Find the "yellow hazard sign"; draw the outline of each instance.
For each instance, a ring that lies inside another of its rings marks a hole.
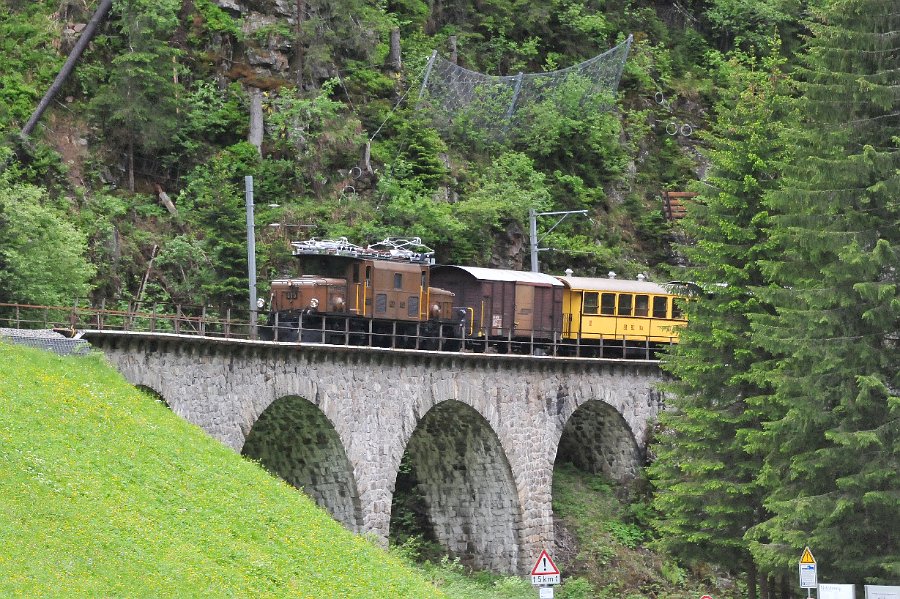
[[[809,547],[805,547],[801,556],[800,560],[800,564],[816,564],[816,561],[811,552]]]

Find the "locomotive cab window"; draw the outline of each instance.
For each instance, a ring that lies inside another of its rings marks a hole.
[[[353,283],[360,283],[360,268],[358,263],[352,264],[352,279]]]
[[[618,298],[618,303],[617,316],[631,316],[632,312],[633,296],[632,294],[620,294]]]
[[[366,266],[365,273],[365,286],[370,288],[371,284],[372,268],[371,266]]]
[[[584,292],[583,299],[583,307],[582,312],[585,314],[598,314],[598,292]]]
[[[601,314],[606,315],[615,315],[615,294],[609,293],[603,293],[601,297]]]
[[[649,315],[649,295],[635,295],[635,311],[634,315],[640,317],[645,317]]]
[[[400,273],[394,273],[394,288],[397,289],[402,289],[402,281],[403,275]]]
[[[667,318],[668,308],[668,298],[658,296],[653,298],[653,318]]]

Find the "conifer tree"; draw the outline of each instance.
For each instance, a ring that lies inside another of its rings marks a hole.
[[[175,59],[178,52],[169,42],[177,23],[178,2],[174,0],[125,0],[115,4],[113,10],[120,36],[108,66],[108,76],[92,99],[91,106],[108,138],[124,149],[127,157],[128,188],[134,192],[135,154],[143,151],[146,155],[155,153],[172,144],[177,125],[178,95],[180,86],[172,79],[177,70]]]
[[[661,534],[661,543],[684,558],[706,560],[748,575],[749,597],[756,597],[756,571],[743,533],[762,516],[762,490],[755,481],[760,463],[745,448],[747,432],[759,427],[765,392],[747,376],[753,363],[760,358],[760,351],[750,343],[748,314],[759,313],[766,308],[749,289],[764,283],[758,262],[771,251],[767,238],[768,215],[762,204],[763,194],[777,183],[776,164],[785,152],[777,132],[789,109],[778,59],[768,58],[762,68],[745,57],[744,62],[734,59],[722,67],[730,81],[711,133],[707,135],[711,170],[681,226],[695,242],[682,248],[691,265],[684,275],[699,291],[685,306],[690,319],[676,350],[663,364],[678,380],[669,386],[669,405],[675,409],[661,416],[662,431],[654,448],[657,457],[649,472],[658,490],[654,501],[658,514],[655,525]]]
[[[256,200],[265,198],[265,174],[263,164],[255,147],[248,142],[241,142],[224,149],[205,164],[196,166],[189,176],[187,185],[178,198],[178,205],[183,206],[186,218],[203,239],[199,246],[209,259],[209,265],[199,278],[202,282],[196,300],[210,302],[216,306],[243,306],[248,287],[247,236],[244,176],[255,175]]]
[[[777,416],[751,442],[766,451],[760,482],[769,489],[764,505],[772,516],[748,532],[754,555],[769,571],[795,572],[802,547],[808,545],[833,579],[858,582],[895,581],[900,573],[898,472],[900,441],[900,280],[900,84],[900,15],[896,0],[833,0],[814,10],[807,52],[798,71],[802,96],[800,128],[789,135],[796,141],[796,158],[786,167],[782,188],[771,196],[769,204],[777,214],[771,236],[778,248],[777,259],[763,266],[774,285],[760,292],[775,308],[775,314],[754,318],[754,340],[775,357],[760,369],[759,380],[773,386]]]

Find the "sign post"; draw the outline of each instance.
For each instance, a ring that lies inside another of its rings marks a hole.
[[[817,564],[808,546],[804,548],[799,563],[799,568],[800,588],[807,588],[807,598],[811,597],[811,589],[817,588]]]

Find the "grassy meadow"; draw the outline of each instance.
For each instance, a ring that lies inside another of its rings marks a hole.
[[[446,595],[404,560],[345,530],[303,495],[171,413],[164,405],[131,386],[98,355],[62,358],[49,353],[0,343],[0,596],[231,597],[441,597]]]

